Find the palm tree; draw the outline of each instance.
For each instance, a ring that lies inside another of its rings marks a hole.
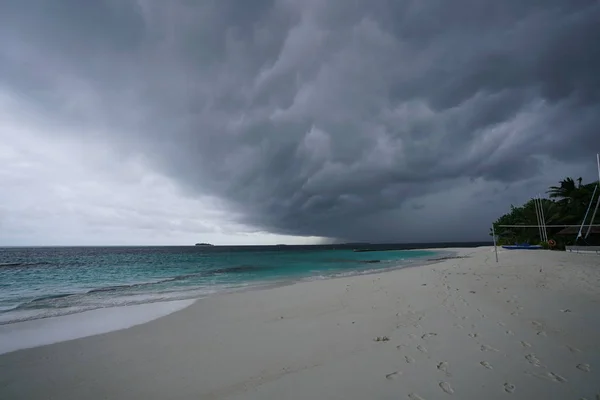
[[[572,201],[573,194],[578,190],[573,179],[568,177],[561,181],[560,182],[560,186],[551,186],[547,192],[550,198],[559,198],[560,202],[564,202],[568,203],[568,202]]]
[[[556,235],[562,228],[555,225],[568,224],[580,225],[591,202],[595,202],[592,195],[597,183],[583,184],[581,178],[574,180],[568,177],[559,182],[559,186],[551,186],[547,192],[550,198],[541,200],[545,220],[548,236],[563,245],[567,244],[564,238]],[[499,218],[494,223],[494,228],[500,244],[509,243],[519,243],[523,242],[534,243],[541,241],[538,229],[521,227],[519,225],[537,225],[535,202],[531,200],[519,207],[511,206],[510,211]],[[505,227],[511,224],[515,227]]]
[[[548,199],[542,199],[541,203],[546,224],[549,225],[555,224],[559,224],[561,220],[561,215],[562,209],[558,203]]]

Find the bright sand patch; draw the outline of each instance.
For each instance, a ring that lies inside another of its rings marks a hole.
[[[135,399],[434,399],[452,397],[463,399],[580,399],[595,399],[600,392],[600,256],[541,251],[502,251],[498,265],[490,248],[457,250],[468,258],[446,260],[437,264],[370,275],[301,283],[279,288],[218,296],[200,301],[187,308],[160,319],[124,330],[0,355],[0,399]]]

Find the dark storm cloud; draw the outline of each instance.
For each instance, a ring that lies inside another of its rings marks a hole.
[[[99,125],[118,151],[140,152],[153,159],[154,167],[176,179],[189,192],[217,195],[242,217],[240,222],[279,233],[325,236],[351,239],[406,240],[402,233],[415,228],[409,214],[448,206],[447,201],[470,202],[468,196],[451,198],[442,194],[475,181],[493,193],[494,187],[532,179],[547,184],[559,177],[545,175],[544,166],[557,162],[574,165],[591,158],[600,147],[600,22],[600,3],[594,0],[420,1],[353,0],[309,1],[274,0],[234,1],[57,1],[5,1],[0,18],[0,85],[27,96],[47,113],[82,125],[82,134]],[[478,219],[502,208],[482,200],[458,233],[467,231]],[[440,193],[436,204],[419,200]]]

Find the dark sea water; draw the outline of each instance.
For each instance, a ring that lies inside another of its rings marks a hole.
[[[204,247],[110,247],[0,248],[0,324],[70,314],[94,309],[181,299],[201,298],[212,294],[304,280],[321,279],[367,273],[382,269],[395,268],[426,262],[432,258],[439,257],[440,253],[421,249],[429,247],[446,247],[487,245],[488,243],[454,244],[290,246],[230,247],[226,246]],[[353,249],[373,250],[358,253]]]

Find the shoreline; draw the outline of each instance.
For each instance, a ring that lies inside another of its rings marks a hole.
[[[431,249],[412,249],[400,251],[429,251],[437,253],[438,258],[418,258],[408,263],[384,268],[375,268],[362,271],[355,270],[347,273],[340,273],[328,276],[314,276],[295,279],[259,282],[255,285],[212,293],[202,297],[185,298],[170,300],[158,300],[144,303],[92,309],[59,315],[5,323],[0,323],[0,356],[16,351],[33,349],[44,346],[125,330],[135,326],[147,324],[171,314],[180,312],[200,301],[220,297],[251,292],[264,291],[315,282],[385,274],[404,269],[415,268],[431,265],[456,258],[459,253],[481,248],[435,248]],[[104,323],[100,326],[93,323],[96,318],[102,318]]]
[[[342,278],[351,276],[375,274],[393,270],[417,266],[425,265],[438,260],[426,259],[425,256],[407,262],[406,264],[401,264],[380,268],[370,268],[363,270],[357,269],[345,272],[339,272],[328,275],[318,275],[302,277],[295,277],[250,281],[248,282],[212,292],[206,292],[210,288],[200,287],[190,287],[188,290],[179,292],[181,295],[174,295],[170,298],[164,298],[152,299],[142,302],[134,302],[127,304],[83,309],[79,310],[61,310],[55,315],[28,317],[12,320],[0,320],[0,334],[2,336],[3,326],[12,325],[35,321],[53,319],[77,315],[84,314],[98,310],[116,310],[124,308],[128,309],[139,306],[143,306],[147,304],[158,304],[192,300],[197,301],[212,297],[257,290],[262,290],[316,280],[322,280]],[[442,254],[453,254],[452,249],[444,248],[436,249],[420,249],[394,250],[407,252],[416,251],[430,251]],[[198,291],[205,291],[201,294],[193,293]],[[13,309],[4,314],[7,317]]]
[[[4,323],[0,323],[0,356],[14,351],[24,350],[113,332],[129,328],[133,326],[145,324],[173,313],[177,313],[199,301],[211,298],[239,293],[267,290],[311,282],[387,273],[401,269],[419,267],[442,261],[449,255],[457,254],[461,249],[414,249],[418,251],[425,250],[445,254],[444,259],[417,259],[406,264],[384,268],[348,272],[348,275],[339,274],[321,277],[309,277],[297,279],[258,282],[254,285],[214,293],[201,297],[182,298],[171,300],[157,300],[144,303],[92,309],[53,316]],[[108,327],[104,324],[100,326],[93,324],[96,317],[109,321]],[[151,308],[158,307],[157,311]]]
[[[179,311],[127,329],[0,355],[0,397],[37,399],[52,397],[67,399],[134,398],[279,399],[331,398],[335,399],[394,398],[426,399],[441,398],[451,392],[459,398],[574,398],[593,398],[600,390],[596,382],[600,368],[600,350],[596,334],[600,329],[597,305],[600,301],[598,256],[554,252],[501,252],[500,263],[496,264],[492,247],[458,250],[456,255],[470,257],[441,260],[424,266],[381,271],[372,274],[306,282],[268,289],[212,296]]]
[[[0,356],[11,352],[35,348],[87,337],[104,334],[125,329],[144,324],[182,310],[192,305],[197,300],[190,299],[163,302],[127,306],[103,308],[53,317],[42,318],[0,325]]]

